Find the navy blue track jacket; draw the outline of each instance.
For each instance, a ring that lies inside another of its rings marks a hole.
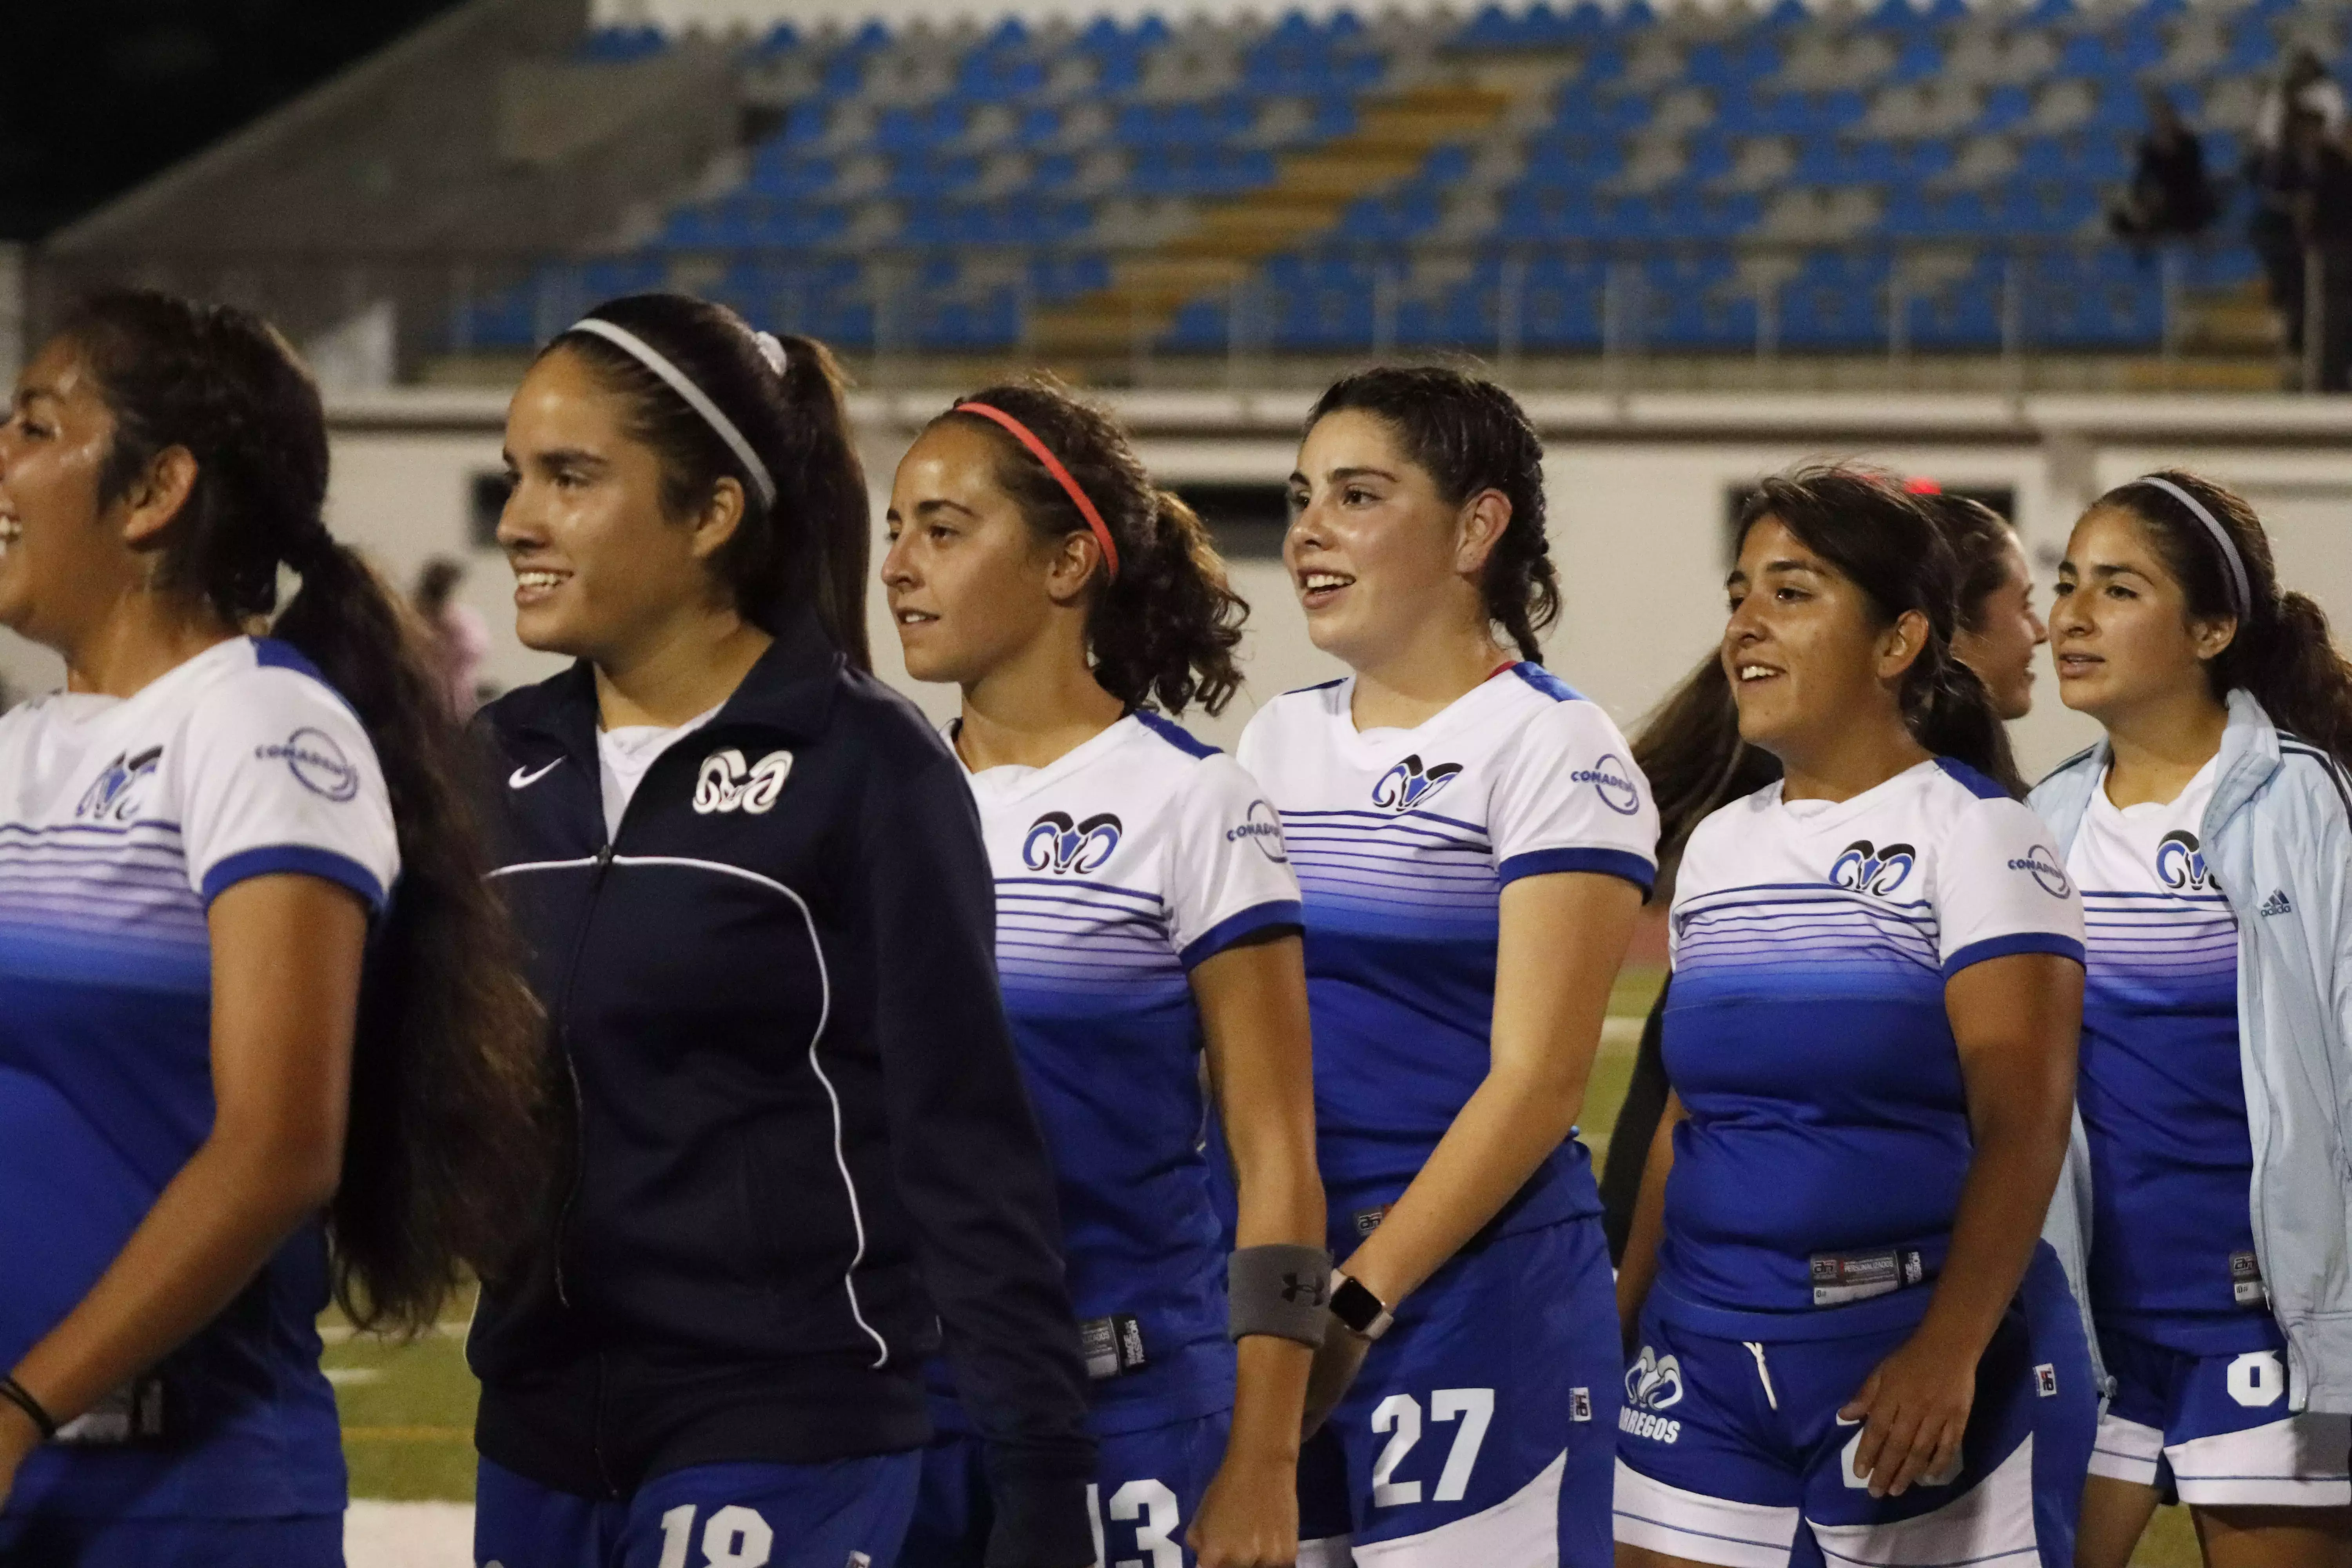
[[[688,1464],[739,1460],[808,1463],[917,1447],[931,1435],[919,1369],[943,1333],[962,1400],[984,1437],[1000,1521],[987,1561],[1024,1568],[1076,1568],[1095,1559],[1084,1489],[1094,1469],[1085,1374],[1066,1285],[1050,1166],[1015,1064],[995,984],[992,889],[971,795],[953,756],[911,706],[859,671],[806,619],[779,637],[714,719],[655,761],[608,845],[603,821],[593,672],[586,664],[490,704],[479,720],[499,885],[513,910],[572,1093],[572,1165],[530,1259],[485,1289],[467,1353],[483,1386],[477,1440],[484,1457],[534,1481],[583,1496],[614,1497]]]

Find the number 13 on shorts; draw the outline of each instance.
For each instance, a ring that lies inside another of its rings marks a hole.
[[[1173,1490],[1159,1479],[1143,1479],[1126,1481],[1111,1493],[1107,1514],[1111,1523],[1134,1526],[1136,1547],[1142,1556],[1120,1558],[1108,1563],[1108,1568],[1184,1568],[1184,1558],[1179,1534],[1181,1521],[1178,1500]],[[1106,1513],[1099,1485],[1089,1483],[1087,1492],[1097,1564],[1105,1563]]]

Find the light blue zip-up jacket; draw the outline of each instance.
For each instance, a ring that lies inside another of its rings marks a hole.
[[[2238,922],[2238,1008],[2242,1068],[2254,1167],[2249,1197],[2253,1240],[2273,1313],[2287,1342],[2291,1408],[2352,1413],[2352,780],[2320,749],[2277,727],[2250,693],[2232,691],[2214,793],[2200,827],[2201,851]],[[2091,1173],[2086,1137],[2078,1112],[2067,1161],[2044,1232],[2063,1262],[2089,1323],[2085,1268],[2091,1237]],[[2063,864],[2110,756],[2105,742],[2063,764],[2033,789],[2029,800],[2052,829]]]

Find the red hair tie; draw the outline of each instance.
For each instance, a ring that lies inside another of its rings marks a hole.
[[[1097,540],[1104,554],[1108,576],[1115,581],[1119,569],[1118,552],[1102,516],[1072,475],[1034,432],[1013,416],[994,405],[968,400],[955,405],[953,411],[975,414],[992,421],[1014,437],[1040,463],[1067,495]]]

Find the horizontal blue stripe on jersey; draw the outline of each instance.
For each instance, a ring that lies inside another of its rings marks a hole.
[[[1032,953],[1009,955],[999,960],[1000,978],[1020,977],[1080,984],[1128,984],[1153,979],[1181,979],[1182,972],[1171,952],[1157,963],[1119,964],[1071,958],[1052,959]]]
[[[1462,942],[1475,946],[1492,945],[1499,928],[1498,910],[1491,905],[1476,912],[1445,912],[1425,910],[1403,910],[1395,900],[1328,899],[1308,887],[1303,905],[1309,937],[1323,935],[1360,936],[1420,942]]]
[[[209,942],[167,941],[149,933],[137,936],[63,931],[52,923],[31,927],[0,916],[0,974],[31,981],[117,988],[125,990],[205,994],[211,985]]]
[[[1179,960],[1187,971],[1248,937],[1276,928],[1302,928],[1305,916],[1299,900],[1271,900],[1244,910],[1217,923],[1182,950]]]
[[[1791,902],[1817,901],[1859,903],[1861,896],[1850,889],[1824,882],[1741,884],[1693,898],[1693,907],[1710,907],[1727,900],[1738,902],[1768,902],[1776,901],[1744,899],[1742,895],[1780,892],[1805,896],[1786,900]],[[1877,910],[1931,910],[1931,900],[1893,900],[1872,894],[1865,907]],[[1932,912],[1927,916],[1906,918],[1933,920]]]
[[[1861,908],[1819,905],[1799,909],[1753,906],[1698,911],[1685,918],[1679,934],[1681,941],[1790,941],[1834,934],[1869,939],[1903,951],[1932,956],[1938,945],[1936,929]]]
[[[1019,950],[1055,952],[1079,952],[1145,959],[1171,956],[1170,945],[1164,935],[1157,931],[1102,931],[1088,927],[1067,929],[1044,928],[1000,922],[997,936],[999,952]]]
[[[1499,908],[1498,890],[1493,888],[1474,891],[1416,887],[1409,883],[1370,881],[1302,874],[1299,879],[1302,890],[1311,900],[1341,904],[1360,904],[1370,907],[1402,907],[1432,912],[1459,915],[1484,910],[1490,914]]]
[[[1496,881],[1506,884],[1526,877],[1559,873],[1590,873],[1612,876],[1632,882],[1646,895],[1654,882],[1655,868],[1648,859],[1629,851],[1598,847],[1568,847],[1530,851],[1504,859],[1496,871]]]
[[[994,879],[998,888],[1038,888],[1060,889],[1075,889],[1114,895],[1144,902],[1156,908],[1165,902],[1157,895],[1112,884],[1096,882],[1075,878],[1038,877],[1000,877]],[[1022,894],[1025,897],[1045,896],[1034,894]]]
[[[2022,953],[2042,953],[2066,958],[2081,965],[2085,960],[2082,942],[2059,933],[2041,931],[2025,931],[1986,939],[1959,949],[1945,961],[1943,972],[1948,979],[1972,965],[1993,959]]]
[[[1492,868],[1483,864],[1473,869],[1433,866],[1409,859],[1368,864],[1360,858],[1327,858],[1293,849],[1289,856],[1295,873],[1302,878],[1313,876],[1333,884],[1379,887],[1419,885],[1431,893],[1448,894],[1474,893],[1491,897],[1497,885]]]
[[[1167,911],[1134,902],[1116,902],[1108,898],[1074,898],[1068,893],[1038,893],[1028,889],[1001,889],[997,893],[997,910],[1008,910],[1034,920],[1092,920],[1114,926],[1143,926],[1143,930],[1167,925]]]
[[[135,873],[113,865],[78,871],[51,868],[26,868],[0,864],[0,889],[36,898],[55,897],[79,898],[146,907],[183,900],[194,906],[196,895],[188,883],[184,866]]]
[[[76,929],[101,935],[146,929],[191,929],[199,932],[205,930],[204,915],[190,893],[168,901],[90,899],[79,889],[69,893],[34,894],[20,889],[0,887],[0,916],[25,925]]]
[[[1417,814],[1397,815],[1349,812],[1282,812],[1286,835],[1295,834],[1310,842],[1373,843],[1384,838],[1403,840],[1417,846],[1442,848],[1491,848],[1486,829],[1449,819],[1427,819]],[[1448,826],[1462,831],[1446,831]]]
[[[1286,836],[1286,847],[1292,859],[1375,868],[1411,867],[1428,874],[1484,879],[1493,874],[1491,851],[1483,847],[1455,846],[1438,847],[1423,845],[1384,845],[1357,837],[1328,836]]]
[[[1676,950],[1677,968],[1734,968],[1756,964],[1804,965],[1822,963],[1881,966],[1937,973],[1942,968],[1934,953],[1910,953],[1880,942],[1822,933],[1801,934],[1798,939],[1737,942],[1683,942]]]
[[[1488,831],[1486,826],[1419,808],[1401,813],[1360,808],[1339,808],[1314,810],[1285,808],[1279,811],[1286,825],[1294,817],[1303,821],[1331,819],[1367,820],[1411,830],[1418,821],[1441,823],[1478,836],[1483,841]]]
[[[144,886],[122,882],[102,883],[96,880],[16,878],[0,874],[0,900],[88,913],[97,920],[130,919],[181,909],[200,919],[202,910],[195,895],[184,879],[168,886]]]
[[[310,846],[290,845],[257,847],[226,857],[205,873],[200,893],[206,907],[232,886],[246,880],[269,875],[289,874],[312,877],[340,885],[360,896],[372,913],[381,913],[385,904],[385,889],[370,870],[348,856]]]
[[[181,824],[155,819],[143,820],[120,825],[84,823],[79,822],[43,825],[36,825],[15,822],[0,822],[0,843],[5,843],[10,836],[35,838],[56,835],[77,834],[119,838],[150,831],[177,837],[182,832]]]
[[[2227,908],[2227,897],[2218,894],[2199,895],[2182,892],[2123,889],[2082,889],[2081,896],[2086,904],[2095,900],[2113,900],[2168,905],[2207,904]]]

